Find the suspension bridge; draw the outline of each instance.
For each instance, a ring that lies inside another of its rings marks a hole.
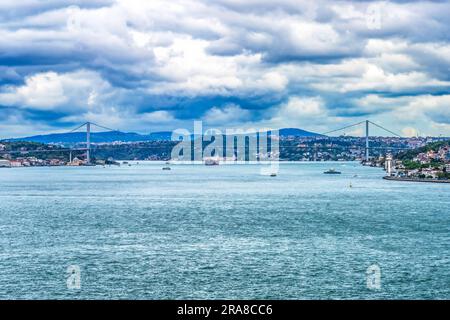
[[[79,147],[63,148],[40,150],[24,151],[20,150],[14,151],[0,151],[0,155],[3,154],[21,154],[29,152],[35,153],[58,152],[58,153],[63,152],[69,152],[70,154],[69,158],[71,163],[72,159],[72,153],[78,151],[82,151],[86,153],[86,161],[88,164],[91,163],[91,153],[92,149],[91,144],[91,128],[94,126],[108,131],[117,132],[121,132],[121,131],[113,129],[91,122],[86,122],[82,124],[69,131],[57,133],[55,134],[66,134],[73,133],[82,128],[86,126],[86,138],[85,147]]]
[[[389,133],[396,137],[402,138],[402,136],[373,122],[369,120],[365,120],[360,122],[337,129],[323,133],[322,135],[327,135],[338,132],[343,130],[352,128],[361,125],[365,124],[365,160],[368,162],[370,159],[370,151],[371,149],[375,149],[374,147],[370,148],[370,125],[372,125]],[[394,149],[409,149],[407,148],[391,148]]]
[[[72,153],[78,151],[85,152],[86,162],[91,164],[91,153],[93,149],[91,141],[92,128],[95,127],[99,128],[108,132],[117,132],[121,133],[125,132],[116,129],[108,128],[108,127],[91,122],[86,122],[68,131],[64,132],[54,133],[55,134],[67,134],[76,132],[85,127],[85,141],[83,142],[84,146],[80,147],[61,148],[46,150],[32,150],[28,151],[33,153],[48,152],[70,152],[70,161],[72,161]],[[364,125],[365,129],[365,160],[370,161],[370,150],[407,150],[412,148],[388,147],[379,147],[371,146],[370,141],[370,128],[373,126],[388,133],[394,137],[403,138],[401,135],[369,120],[359,122],[336,129],[319,134],[319,137],[329,137],[329,135],[359,126]],[[25,153],[28,152],[19,150],[17,151],[0,151],[0,155],[4,154]]]

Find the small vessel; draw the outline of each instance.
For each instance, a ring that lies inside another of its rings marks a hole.
[[[204,160],[204,164],[207,166],[210,166],[219,165],[219,159],[212,158],[208,158]]]
[[[324,172],[324,174],[341,174],[341,172],[334,169],[330,169],[330,170]]]
[[[275,173],[271,173],[270,175],[271,177],[275,177],[278,175]]]
[[[162,170],[171,170],[171,168],[169,167],[163,167]]]

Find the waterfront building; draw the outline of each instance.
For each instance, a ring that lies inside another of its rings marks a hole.
[[[84,164],[84,161],[77,158],[74,158],[74,159],[66,165],[71,166],[80,166]]]
[[[9,160],[4,159],[0,159],[0,168],[6,168],[4,167],[8,168],[11,167],[11,164]]]
[[[426,178],[430,178],[435,179],[437,178],[440,171],[438,171],[434,169],[430,168],[427,168],[422,170],[422,174],[426,176]]]
[[[20,167],[22,166],[22,162],[17,160],[11,160],[10,163],[11,167]]]

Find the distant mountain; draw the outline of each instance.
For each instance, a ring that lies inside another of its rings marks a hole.
[[[146,136],[149,137],[151,141],[156,140],[171,140],[172,132],[170,131],[164,131],[162,132],[158,132],[150,133],[150,134]]]
[[[111,132],[95,132],[91,133],[91,142],[96,143],[108,143],[117,141],[128,142],[148,141],[167,140],[171,140],[171,132],[157,132],[146,135],[142,135],[137,133],[129,132],[109,131]],[[86,140],[86,133],[82,132],[75,132],[71,133],[67,133],[43,135],[39,135],[20,138],[7,139],[4,141],[24,141],[44,143],[46,144],[51,143],[73,144],[87,141]]]
[[[96,143],[108,143],[117,141],[128,142],[150,141],[171,140],[172,131],[155,132],[145,135],[137,133],[129,132],[109,131],[111,132],[95,132],[91,133],[91,142]],[[52,134],[44,135],[39,135],[20,138],[6,139],[3,141],[23,141],[36,142],[48,144],[51,143],[72,144],[84,142],[86,141],[86,133],[82,132],[75,132],[71,133]],[[294,128],[285,128],[279,130],[279,135],[285,137],[289,136],[300,137],[306,137],[321,136],[318,134],[303,130]]]
[[[289,136],[300,137],[307,137],[322,136],[319,134],[307,131],[301,129],[293,128],[284,128],[279,130],[279,135],[285,137]]]

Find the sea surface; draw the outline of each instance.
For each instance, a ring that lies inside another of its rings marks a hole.
[[[53,167],[0,169],[0,299],[450,299],[450,185],[383,181],[381,168],[362,167],[357,163],[283,163],[276,178],[260,174],[260,165],[172,165],[172,171],[162,171],[163,163],[133,161],[131,166],[111,167]],[[367,284],[367,269],[375,265],[380,271],[379,289]],[[69,265],[75,268],[79,286],[67,281]],[[332,167],[342,171],[342,175],[323,175],[324,171]]]

